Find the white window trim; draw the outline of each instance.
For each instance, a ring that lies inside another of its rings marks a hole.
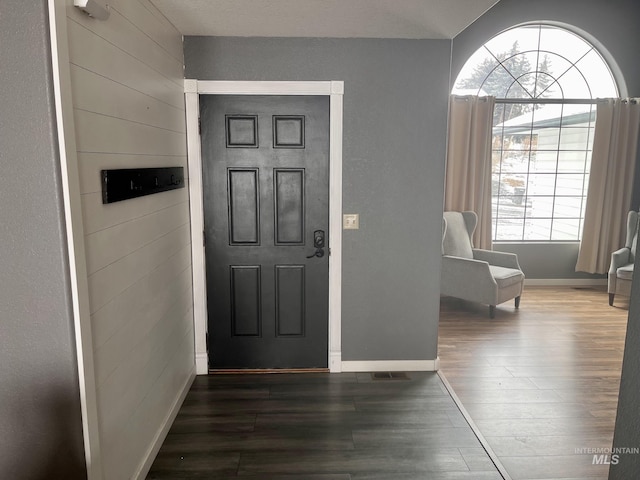
[[[341,319],[342,213],[342,158],[344,81],[296,81],[292,82],[272,81],[208,81],[185,79],[184,84],[186,110],[187,142],[189,177],[189,193],[191,209],[192,261],[194,306],[194,330],[196,374],[208,374],[208,355],[206,342],[207,324],[206,273],[205,267],[203,198],[201,147],[199,129],[199,95],[317,95],[330,97],[329,210],[329,309],[328,362],[330,373],[342,372],[341,335]]]

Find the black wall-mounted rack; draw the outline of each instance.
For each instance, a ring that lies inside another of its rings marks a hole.
[[[184,177],[184,167],[167,167],[165,168],[144,168],[101,170],[102,186],[102,198],[103,204],[107,204],[138,197],[162,192],[182,188],[185,186]]]

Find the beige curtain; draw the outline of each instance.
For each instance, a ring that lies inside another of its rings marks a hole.
[[[582,239],[575,271],[603,274],[608,271],[612,252],[624,245],[627,212],[630,210],[640,122],[640,107],[637,100],[606,99],[598,102],[593,149]]]
[[[449,106],[449,132],[446,170],[444,211],[474,211],[478,216],[478,224],[473,237],[475,248],[492,249],[491,212],[491,154],[493,114],[495,103],[495,97],[457,96],[451,95]]]

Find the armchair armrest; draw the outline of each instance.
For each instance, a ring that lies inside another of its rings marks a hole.
[[[488,263],[480,260],[444,255],[442,259],[441,288],[441,294],[491,304],[495,301],[497,289],[497,284],[490,271]]]
[[[628,247],[624,247],[612,253],[611,258],[611,262],[610,266],[609,273],[615,273],[619,267],[623,266],[630,263],[630,250]]]
[[[512,253],[494,251],[478,249],[473,249],[474,259],[484,261],[491,265],[514,269],[521,270],[519,264],[517,255]]]

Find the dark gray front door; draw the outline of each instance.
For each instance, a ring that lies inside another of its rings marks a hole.
[[[209,368],[295,368],[328,367],[328,218],[329,98],[321,96],[250,96],[202,95],[200,99],[208,308]]]

